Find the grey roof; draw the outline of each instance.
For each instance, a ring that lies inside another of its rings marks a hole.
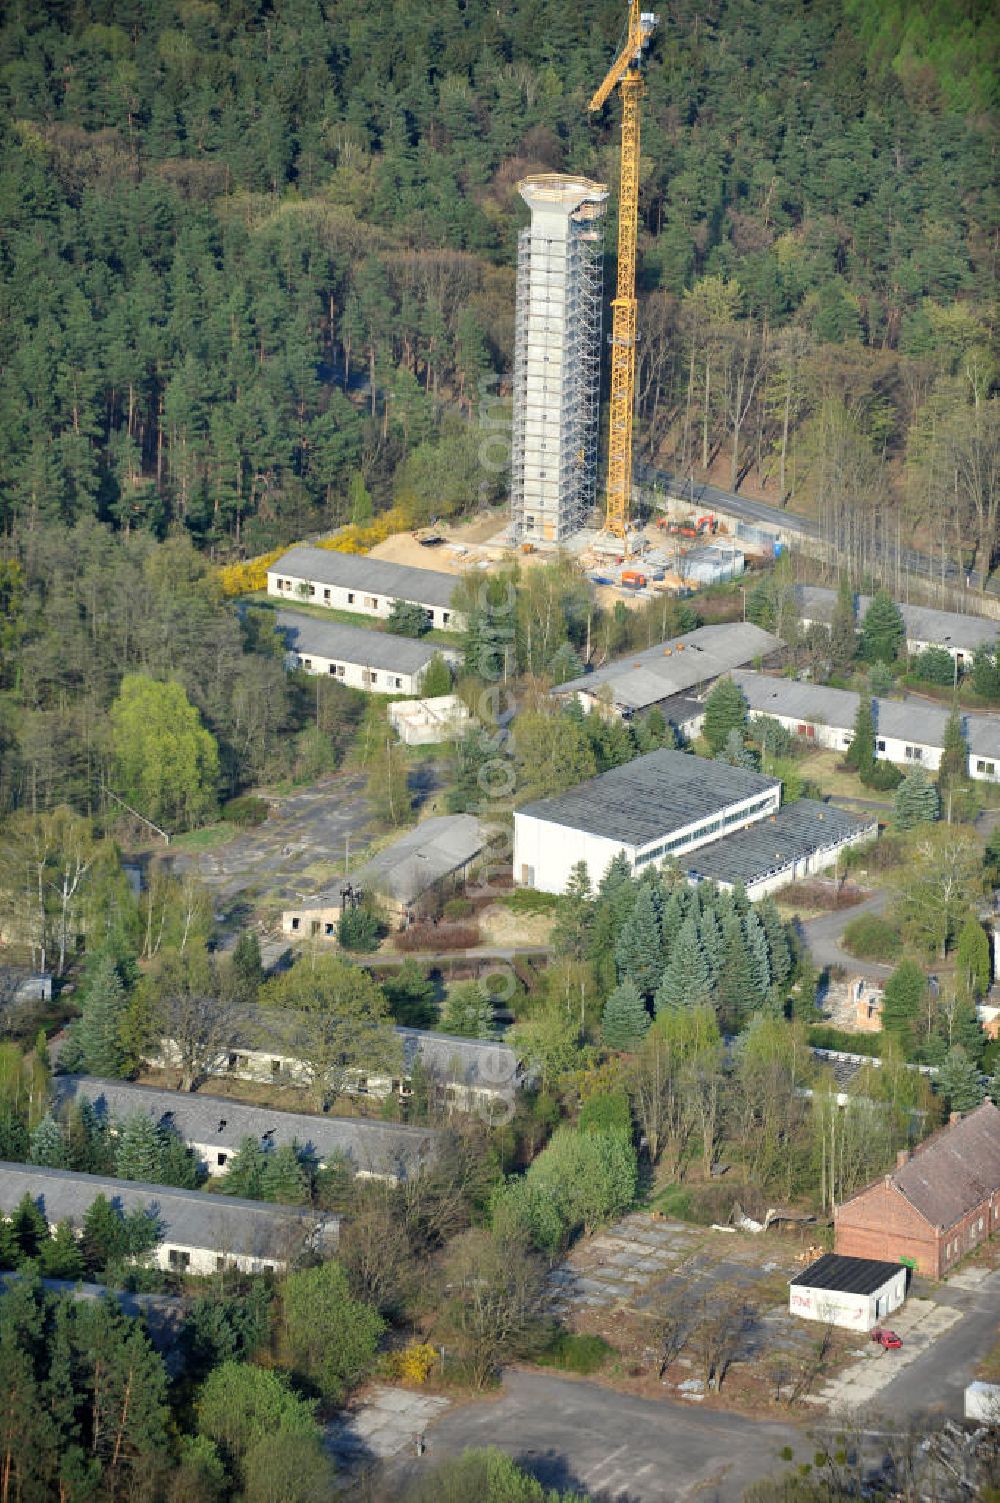
[[[689,877],[748,886],[789,866],[792,862],[841,843],[866,831],[877,835],[877,821],[848,814],[834,806],[807,799],[801,799],[783,806],[772,816],[701,847],[683,859]]]
[[[378,597],[446,608],[450,606],[458,580],[455,575],[395,563],[364,555],[349,554],[307,545],[296,545],[268,568],[268,575],[284,575],[350,589],[364,590]]]
[[[915,1150],[906,1162],[891,1173],[892,1183],[931,1225],[946,1231],[1000,1189],[1000,1110],[988,1099],[961,1120],[943,1128]]]
[[[454,1083],[498,1091],[516,1087],[521,1080],[516,1053],[510,1046],[499,1041],[464,1038],[441,1033],[400,1028],[396,1030],[402,1040],[405,1071],[410,1074],[417,1059],[430,1077],[441,1083]]]
[[[583,783],[561,795],[528,803],[517,813],[618,841],[624,847],[640,847],[693,823],[704,820],[731,805],[780,786],[780,781],[748,770],[670,750],[663,749],[642,756]]]
[[[498,1090],[519,1086],[521,1077],[517,1055],[510,1046],[499,1041],[462,1038],[434,1031],[397,1027],[393,1031],[401,1041],[404,1073],[409,1075],[417,1058],[439,1083],[473,1086],[480,1085]],[[280,1053],[273,1027],[273,1015],[264,1007],[246,1008],[241,1026],[234,1031],[232,1047],[257,1050],[273,1048]]]
[[[432,816],[403,835],[353,873],[354,884],[380,891],[405,904],[414,902],[437,882],[470,862],[483,850],[486,840],[479,819],[469,814]]]
[[[898,606],[905,626],[907,641],[917,641],[973,653],[979,646],[995,644],[1000,636],[1000,623],[982,617],[900,602]],[[796,594],[803,619],[830,624],[838,593],[831,589],[808,585],[797,585]],[[856,617],[860,621],[871,603],[872,596],[860,595],[856,597]]]
[[[639,710],[675,694],[682,694],[739,666],[770,655],[781,646],[781,640],[752,623],[727,623],[703,627],[622,658],[559,686],[552,692],[560,696],[581,691],[594,696],[604,686],[608,686],[612,702],[626,709]]]
[[[65,1076],[53,1079],[53,1095],[59,1105],[83,1098],[111,1119],[122,1119],[140,1112],[147,1113],[156,1124],[173,1128],[185,1141],[235,1152],[246,1137],[277,1147],[296,1145],[323,1164],[339,1153],[345,1155],[355,1171],[393,1175],[399,1179],[412,1177],[434,1154],[438,1134],[429,1128],[389,1123],[369,1119],[277,1111],[200,1093],[192,1094],[91,1077]]]
[[[332,660],[409,675],[419,672],[428,665],[438,649],[422,641],[385,632],[331,621],[326,622],[305,614],[282,610],[277,613],[277,628],[284,635],[288,648],[301,656],[313,654]]]
[[[731,675],[743,692],[752,711],[819,723],[847,731],[853,730],[860,698],[856,692],[738,670]],[[943,747],[945,727],[949,716],[949,707],[912,697],[902,701],[877,698],[873,700],[876,733],[901,741],[936,748]],[[988,758],[1000,758],[1000,715],[964,713],[961,718],[964,733],[971,753]]]
[[[310,1232],[339,1228],[339,1217],[310,1210],[161,1185],[152,1185],[109,1177],[10,1163],[0,1163],[0,1209],[9,1215],[27,1192],[52,1224],[65,1219],[78,1228],[95,1198],[101,1194],[123,1212],[152,1210],[159,1219],[162,1243],[281,1261],[287,1259]]]

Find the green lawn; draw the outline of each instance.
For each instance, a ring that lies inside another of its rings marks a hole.
[[[197,852],[215,849],[229,842],[238,832],[238,827],[230,822],[221,821],[171,838],[171,846],[182,851]]]
[[[282,601],[260,590],[237,598],[243,603],[276,612],[280,609],[288,609],[323,620],[338,622],[378,632],[386,631],[384,622],[362,614],[330,607],[320,606],[298,600]],[[420,640],[461,650],[464,643],[464,633],[434,628]]]

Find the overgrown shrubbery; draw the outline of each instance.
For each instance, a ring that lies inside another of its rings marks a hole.
[[[875,1057],[880,1057],[882,1053],[882,1039],[879,1035],[861,1034],[849,1032],[825,1025],[813,1025],[808,1028],[808,1038],[810,1047]]]
[[[848,923],[843,932],[842,942],[845,949],[854,956],[863,959],[889,962],[897,958],[901,951],[902,943],[897,927],[885,919],[873,914],[862,914]]]
[[[596,1334],[580,1334],[560,1330],[535,1359],[539,1365],[582,1375],[589,1375],[600,1370],[614,1353],[615,1349],[602,1337]]]
[[[221,812],[223,820],[242,827],[257,827],[265,822],[269,814],[269,806],[266,800],[252,795],[244,795],[230,800],[224,805]]]
[[[481,944],[482,935],[478,924],[447,924],[417,923],[394,937],[397,949],[410,953],[469,949]]]

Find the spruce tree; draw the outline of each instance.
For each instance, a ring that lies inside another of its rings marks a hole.
[[[763,999],[769,993],[772,980],[766,932],[756,910],[751,910],[744,919],[744,933],[754,981],[754,990]]]
[[[939,1068],[936,1081],[937,1089],[947,1100],[950,1110],[964,1113],[973,1109],[981,1103],[985,1094],[978,1068],[961,1045],[956,1045],[949,1050]]]
[[[916,766],[906,775],[894,794],[893,822],[897,830],[907,831],[920,824],[934,822],[939,817],[940,807],[938,791],[922,767]]]
[[[121,1038],[121,1029],[127,1006],[127,998],[114,957],[106,954],[95,968],[75,1030],[86,1073],[106,1077],[120,1076],[125,1072],[126,1058]]]
[[[920,966],[912,960],[904,960],[897,967],[886,983],[882,1007],[882,1023],[884,1032],[898,1039],[905,1055],[909,1057],[914,1041],[914,1030],[926,989],[926,978]]]
[[[41,1120],[31,1134],[30,1149],[30,1163],[40,1166],[61,1169],[69,1168],[69,1154],[62,1129],[51,1113],[47,1113]]]
[[[250,1005],[256,1000],[257,994],[264,977],[259,940],[255,930],[249,929],[241,932],[232,953],[231,961],[235,999]]]
[[[649,882],[642,884],[632,913],[619,934],[615,949],[615,956],[619,979],[631,978],[643,995],[650,995],[655,988],[662,971],[661,932],[655,894]]]
[[[702,914],[698,923],[698,934],[702,949],[708,966],[710,987],[714,989],[724,961],[724,943],[722,927],[714,907],[707,907]]]
[[[40,1250],[49,1237],[49,1227],[45,1216],[30,1194],[26,1192],[15,1208],[10,1219],[12,1235],[17,1248],[20,1259],[29,1259],[37,1257]]]
[[[964,816],[966,796],[969,786],[968,760],[969,752],[958,707],[952,709],[945,726],[941,759],[937,774],[937,786],[944,815],[950,821]]]
[[[665,968],[662,980],[655,996],[655,1009],[658,1016],[663,1011],[703,1005],[710,999],[711,993],[708,963],[698,936],[696,920],[693,914],[685,919]]]
[[[689,909],[692,890],[685,884],[674,887],[663,907],[661,919],[662,953],[665,962],[668,962]]]
[[[80,1247],[88,1272],[96,1272],[121,1259],[125,1250],[125,1229],[122,1217],[103,1193],[99,1193],[86,1212],[83,1219]]]
[[[756,909],[766,935],[770,968],[773,985],[783,992],[792,970],[792,955],[786,928],[772,898],[766,896],[758,904]]]
[[[261,1197],[267,1200],[290,1205],[304,1204],[309,1195],[309,1182],[308,1175],[293,1145],[284,1145],[266,1154],[266,1161],[261,1183]]]
[[[764,997],[757,988],[753,966],[747,949],[742,922],[735,912],[723,926],[725,957],[715,994],[715,1000],[725,1031],[737,1032],[743,1027],[747,1019],[763,1005]]]
[[[856,610],[854,595],[849,578],[844,574],[839,581],[837,597],[832,616],[830,635],[830,654],[834,669],[839,672],[848,668],[853,661],[857,651]]]
[[[594,898],[586,861],[580,861],[572,867],[565,892],[560,902],[551,936],[551,941],[555,955],[578,961],[584,960],[587,952],[594,916]]]
[[[115,1173],[120,1178],[152,1183],[161,1183],[163,1147],[159,1130],[146,1112],[138,1111],[126,1119],[118,1132],[115,1150]]]
[[[602,1030],[606,1046],[612,1050],[632,1051],[637,1047],[648,1030],[651,1020],[636,985],[630,978],[625,978],[606,1000],[602,1018]]]
[[[731,731],[744,732],[747,719],[747,702],[739,686],[730,677],[722,677],[715,683],[706,700],[703,727],[703,734],[713,753],[717,754],[723,750]]]
[[[457,982],[450,987],[443,1006],[440,1022],[441,1031],[460,1037],[484,1039],[493,1036],[495,1027],[494,1008],[483,986],[477,981]]]
[[[243,1139],[237,1152],[229,1162],[222,1186],[224,1193],[251,1199],[262,1199],[262,1185],[266,1165],[264,1151],[258,1139],[249,1135]]]
[[[860,640],[861,654],[867,662],[881,661],[889,663],[895,662],[905,638],[905,627],[898,607],[886,590],[880,589],[874,595],[862,621]]]
[[[868,696],[861,694],[855,721],[853,739],[844,757],[845,764],[857,771],[862,781],[871,775],[876,759],[875,731],[872,702]]]
[[[53,1234],[42,1246],[39,1259],[39,1268],[43,1277],[68,1280],[76,1280],[82,1278],[85,1272],[84,1260],[71,1223],[65,1220],[58,1223]]]
[[[956,950],[956,976],[963,995],[971,1001],[979,1001],[989,989],[991,978],[990,943],[983,925],[976,918],[969,918],[959,933]]]

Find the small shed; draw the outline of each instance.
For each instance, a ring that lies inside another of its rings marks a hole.
[[[877,1260],[830,1254],[825,1254],[790,1282],[789,1308],[791,1313],[805,1319],[820,1321],[853,1330],[867,1332],[886,1319],[904,1303],[908,1269],[903,1265]]]

